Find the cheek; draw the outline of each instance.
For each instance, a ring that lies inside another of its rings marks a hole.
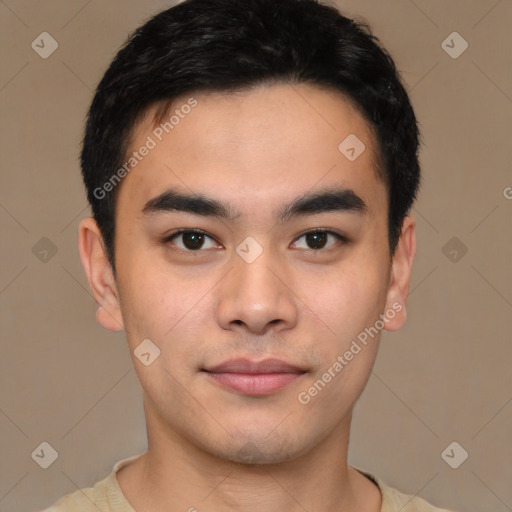
[[[309,276],[301,295],[305,306],[305,314],[309,312],[312,320],[321,326],[322,332],[341,341],[350,339],[366,327],[374,323],[384,306],[386,297],[385,280],[381,267],[374,261],[354,259],[352,264],[346,264],[337,272],[331,272],[322,277],[317,276]]]
[[[154,262],[145,260],[142,255],[132,254],[130,258],[126,258],[122,265],[118,265],[119,281],[119,290],[126,331],[129,338],[154,338],[156,342],[166,337],[186,314],[188,307],[186,296],[177,276],[173,276],[158,269]]]
[[[122,278],[119,288],[121,299],[121,304],[127,340],[132,351],[145,339],[151,339],[161,351],[161,358],[159,362],[172,372],[182,373],[199,358],[201,340],[204,339],[205,319],[210,311],[209,294],[212,284],[208,279],[195,279],[190,281],[183,278],[178,268],[171,271],[170,267],[161,268],[154,262],[146,262],[141,258],[132,257],[130,265],[123,266],[119,274]]]
[[[367,382],[377,354],[380,336],[380,332],[371,329],[379,318],[385,303],[385,289],[381,266],[368,261],[365,272],[361,272],[359,265],[351,267],[347,266],[334,277],[330,277],[310,288],[310,293],[304,301],[316,315],[308,315],[311,320],[309,327],[310,332],[314,333],[316,351],[322,363],[304,391],[312,400],[312,411],[318,408],[319,413],[328,409],[335,409],[340,413],[347,412],[363,390]]]

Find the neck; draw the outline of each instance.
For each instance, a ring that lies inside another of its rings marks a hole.
[[[155,416],[147,416],[148,440],[148,451],[135,461],[122,468],[117,474],[119,485],[134,509],[146,512],[161,510],[199,512],[206,510],[210,512],[259,512],[263,509],[270,512],[303,512],[307,510],[322,510],[328,512],[355,512],[362,509],[372,512],[380,512],[381,500],[380,491],[371,481],[347,464],[347,456],[351,417],[350,413],[329,435],[298,457],[270,464],[245,464],[228,460],[211,454],[159,423]]]

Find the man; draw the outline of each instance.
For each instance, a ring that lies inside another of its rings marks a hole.
[[[392,61],[368,28],[313,0],[188,0],[149,19],[119,52],[98,87],[88,117],[81,159],[83,175],[94,217],[80,221],[79,253],[98,306],[97,320],[105,329],[124,331],[143,392],[148,439],[148,452],[119,461],[105,481],[62,498],[50,511],[156,512],[167,511],[377,512],[442,510],[387,486],[380,478],[346,464],[352,411],[369,378],[376,357],[382,328],[393,332],[403,326],[415,247],[415,220],[408,215],[421,181],[418,161],[419,133],[414,113]]]

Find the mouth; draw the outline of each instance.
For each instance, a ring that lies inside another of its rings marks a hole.
[[[252,396],[263,396],[272,394],[282,389],[306,374],[307,370],[278,359],[268,359],[258,362],[252,361],[248,359],[233,359],[207,369],[202,369],[202,372],[215,383],[226,389],[245,395]]]

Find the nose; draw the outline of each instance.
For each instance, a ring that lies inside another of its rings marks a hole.
[[[236,253],[233,257],[233,263],[234,267],[220,283],[219,301],[217,307],[218,321],[221,327],[227,330],[238,330],[243,329],[254,334],[265,334],[272,329],[276,332],[294,327],[297,323],[298,311],[298,298],[294,295],[292,283],[291,269],[285,269],[285,262],[279,262],[270,250],[264,249],[262,253],[255,261],[249,262]]]

